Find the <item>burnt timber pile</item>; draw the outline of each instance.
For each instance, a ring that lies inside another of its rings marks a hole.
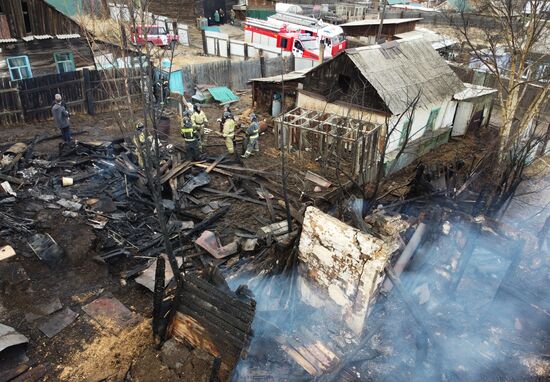
[[[23,248],[53,269],[65,266],[70,251],[37,216],[35,211],[46,211],[62,221],[88,224],[97,236],[94,258],[127,284],[153,293],[153,332],[164,353],[168,345],[203,350],[208,356],[202,380],[292,380],[301,381],[416,380],[502,380],[541,375],[548,352],[548,332],[539,324],[547,320],[550,307],[542,287],[548,265],[539,257],[548,252],[547,237],[527,237],[516,228],[477,214],[475,188],[467,183],[478,166],[455,162],[435,165],[428,163],[400,173],[371,214],[363,216],[364,201],[351,185],[341,185],[328,173],[292,173],[301,180],[289,188],[291,228],[286,221],[279,169],[254,169],[223,155],[192,162],[184,160],[180,146],[162,148],[159,182],[163,185],[162,199],[170,240],[182,276],[180,282],[171,271],[147,179],[124,139],[100,142],[79,142],[76,146],[48,156],[34,154],[34,144],[50,137],[37,137],[32,140],[2,147],[0,232],[14,248]],[[0,261],[3,290],[33,278],[13,257]],[[12,366],[6,380],[22,376],[35,381],[52,370],[39,361],[29,368],[33,360]],[[64,313],[64,318],[87,315],[93,311],[83,305],[45,315]],[[246,222],[239,218],[244,209],[255,217]],[[129,380],[135,375],[131,367],[126,375]]]

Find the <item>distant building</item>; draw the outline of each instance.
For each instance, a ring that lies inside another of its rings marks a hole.
[[[366,19],[346,23],[340,25],[347,36],[360,37],[376,37],[381,23],[381,19]],[[405,18],[403,19],[384,19],[381,33],[381,37],[383,37],[387,40],[393,40],[395,35],[416,30],[416,25],[422,18]]]

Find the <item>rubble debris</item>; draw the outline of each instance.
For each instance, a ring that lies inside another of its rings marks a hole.
[[[277,336],[275,339],[284,351],[305,370],[311,375],[315,376],[319,376],[334,367],[339,361],[339,360],[336,354],[327,348],[321,341],[313,339],[307,343],[303,343],[300,339],[287,336]]]
[[[48,299],[47,300],[33,305],[32,311],[25,314],[25,318],[27,322],[32,322],[44,316],[47,316],[60,310],[64,307],[63,306],[58,296]]]
[[[7,181],[2,182],[4,183],[0,183],[0,185],[6,194],[16,197],[17,195],[18,194],[14,191],[13,190],[9,182]]]
[[[14,249],[9,245],[5,245],[7,246],[0,247],[0,261],[10,258],[16,255],[16,253]]]
[[[0,323],[0,353],[7,349],[11,347],[28,343],[28,339],[23,335],[19,333],[13,328],[6,325]]]
[[[78,211],[82,208],[82,204],[68,200],[64,199],[61,199],[57,201],[57,204],[69,210],[74,211]]]
[[[23,290],[27,289],[30,284],[30,279],[26,271],[20,263],[16,262],[6,263],[8,262],[0,262],[0,291],[7,292],[11,288],[16,288],[19,290]]]
[[[154,292],[155,278],[155,273],[157,265],[157,259],[155,259],[145,271],[139,276],[135,278],[135,282],[142,285],[148,289],[152,292]],[[171,267],[165,267],[165,288],[169,283],[173,279],[174,275]],[[179,267],[183,264],[183,260],[180,256],[176,258]],[[162,254],[160,257],[164,258],[167,263],[168,259],[166,255]]]
[[[142,319],[139,315],[131,311],[117,299],[113,297],[102,296],[82,307],[82,310],[96,321],[99,325],[108,330],[119,331],[127,327],[137,324]]]
[[[200,237],[195,240],[195,243],[217,259],[222,259],[226,257],[230,256],[234,254],[238,251],[238,245],[235,241],[223,246],[222,245],[218,237],[214,232],[208,230],[204,230]]]
[[[410,259],[419,245],[427,230],[427,225],[423,223],[419,223],[418,227],[416,228],[415,232],[409,241],[399,257],[393,269],[395,273],[398,277],[403,271],[407,265]],[[386,280],[383,286],[384,290],[387,291],[391,290],[393,284],[390,280]]]
[[[53,267],[57,265],[61,260],[64,256],[65,251],[61,248],[49,234],[41,234],[37,233],[30,238],[28,244],[39,259],[47,264],[48,266]]]
[[[47,373],[49,369],[47,364],[39,364],[39,365],[29,368],[22,374],[21,374],[15,378],[10,380],[10,382],[34,382],[38,381],[43,380],[43,378]]]
[[[261,227],[256,234],[258,238],[265,239],[269,237],[276,238],[288,234],[288,222],[285,220],[275,223],[271,224],[267,226]]]
[[[177,372],[181,372],[187,360],[191,353],[188,348],[181,343],[173,339],[168,339],[163,345],[161,351],[161,358],[164,363],[171,369],[175,370]]]
[[[74,179],[70,177],[62,177],[62,183],[63,187],[68,187],[73,185],[74,183]]]
[[[187,342],[193,347],[205,350],[215,358],[221,358],[221,363],[219,373],[219,381],[229,381],[232,373],[242,355],[246,350],[251,332],[251,326],[255,313],[255,301],[244,294],[239,295],[233,292],[216,288],[213,284],[190,274],[184,276],[182,284],[177,290],[174,305],[175,313],[171,319],[167,331],[167,337]]]
[[[321,288],[328,297],[341,307],[341,317],[356,334],[362,331],[369,304],[373,301],[379,285],[383,279],[383,271],[393,252],[400,247],[400,236],[388,236],[381,239],[374,236],[360,231],[321,211],[314,207],[307,207],[299,245],[299,258],[302,263],[299,271],[303,276],[300,288],[303,300],[315,307],[321,307],[325,303],[312,291],[316,288]]]
[[[54,337],[56,335],[76,320],[79,315],[78,313],[71,310],[70,308],[66,307],[66,308],[45,318],[42,322],[38,327],[40,331],[50,338]]]
[[[189,194],[194,190],[199,187],[205,186],[206,185],[210,183],[211,179],[211,178],[206,171],[204,171],[195,176],[192,177],[187,180],[180,190],[181,191],[187,194]]]
[[[329,188],[331,186],[331,182],[329,181],[325,178],[319,175],[308,170],[306,173],[305,179],[310,181],[321,187],[325,188]]]
[[[14,381],[16,377],[17,377],[21,375],[26,371],[29,369],[29,365],[25,363],[21,363],[15,366],[8,366],[8,368],[7,369],[3,368],[0,370],[0,381]]]

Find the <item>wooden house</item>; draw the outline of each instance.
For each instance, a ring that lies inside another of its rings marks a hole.
[[[362,152],[367,147],[378,147],[379,152],[384,145],[386,167],[396,171],[441,144],[447,142],[451,135],[458,108],[461,102],[475,103],[475,107],[458,110],[470,121],[473,113],[483,109],[483,119],[478,127],[489,122],[491,98],[478,98],[493,93],[485,88],[483,94],[467,92],[463,83],[444,60],[433,48],[430,43],[422,39],[390,41],[384,44],[352,49],[348,49],[345,53],[306,72],[301,80],[304,88],[298,90],[296,106],[299,111],[294,117],[293,127],[298,125],[295,121],[305,121],[304,129],[311,130],[311,118],[303,116],[317,113],[353,120],[355,125],[366,131],[370,138],[375,130],[364,126],[379,126],[377,141],[371,146],[360,144],[361,136],[351,124],[347,146],[356,151],[353,160],[360,164],[358,157],[376,157],[376,152]],[[359,171],[366,166],[355,165],[354,170]],[[454,134],[463,134],[466,128]],[[463,98],[454,94],[466,94]],[[328,125],[322,122],[319,126]]]
[[[94,68],[94,56],[83,31],[77,23],[67,13],[72,11],[59,0],[2,0],[0,4],[0,77],[8,77],[12,80],[19,80],[41,75],[69,72],[88,67]]]

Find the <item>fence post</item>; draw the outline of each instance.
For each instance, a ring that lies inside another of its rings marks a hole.
[[[261,77],[265,77],[265,71],[266,73],[265,66],[265,60],[263,52],[263,49],[259,49],[259,57],[260,69]]]
[[[248,43],[245,42],[243,46],[244,54],[244,59],[245,61],[248,60]]]
[[[90,73],[89,69],[84,68],[86,69],[83,69],[83,75],[84,93],[83,95],[86,102],[87,110],[88,114],[93,115],[95,115],[95,105],[94,101],[92,88],[91,83]]]
[[[15,101],[18,109],[20,110],[22,122],[25,122],[25,111],[23,108],[21,99],[20,94],[19,88],[17,85],[15,88]]]
[[[205,55],[208,55],[207,43],[206,36],[206,32],[203,28],[201,31],[201,32],[203,47],[203,51]]]

